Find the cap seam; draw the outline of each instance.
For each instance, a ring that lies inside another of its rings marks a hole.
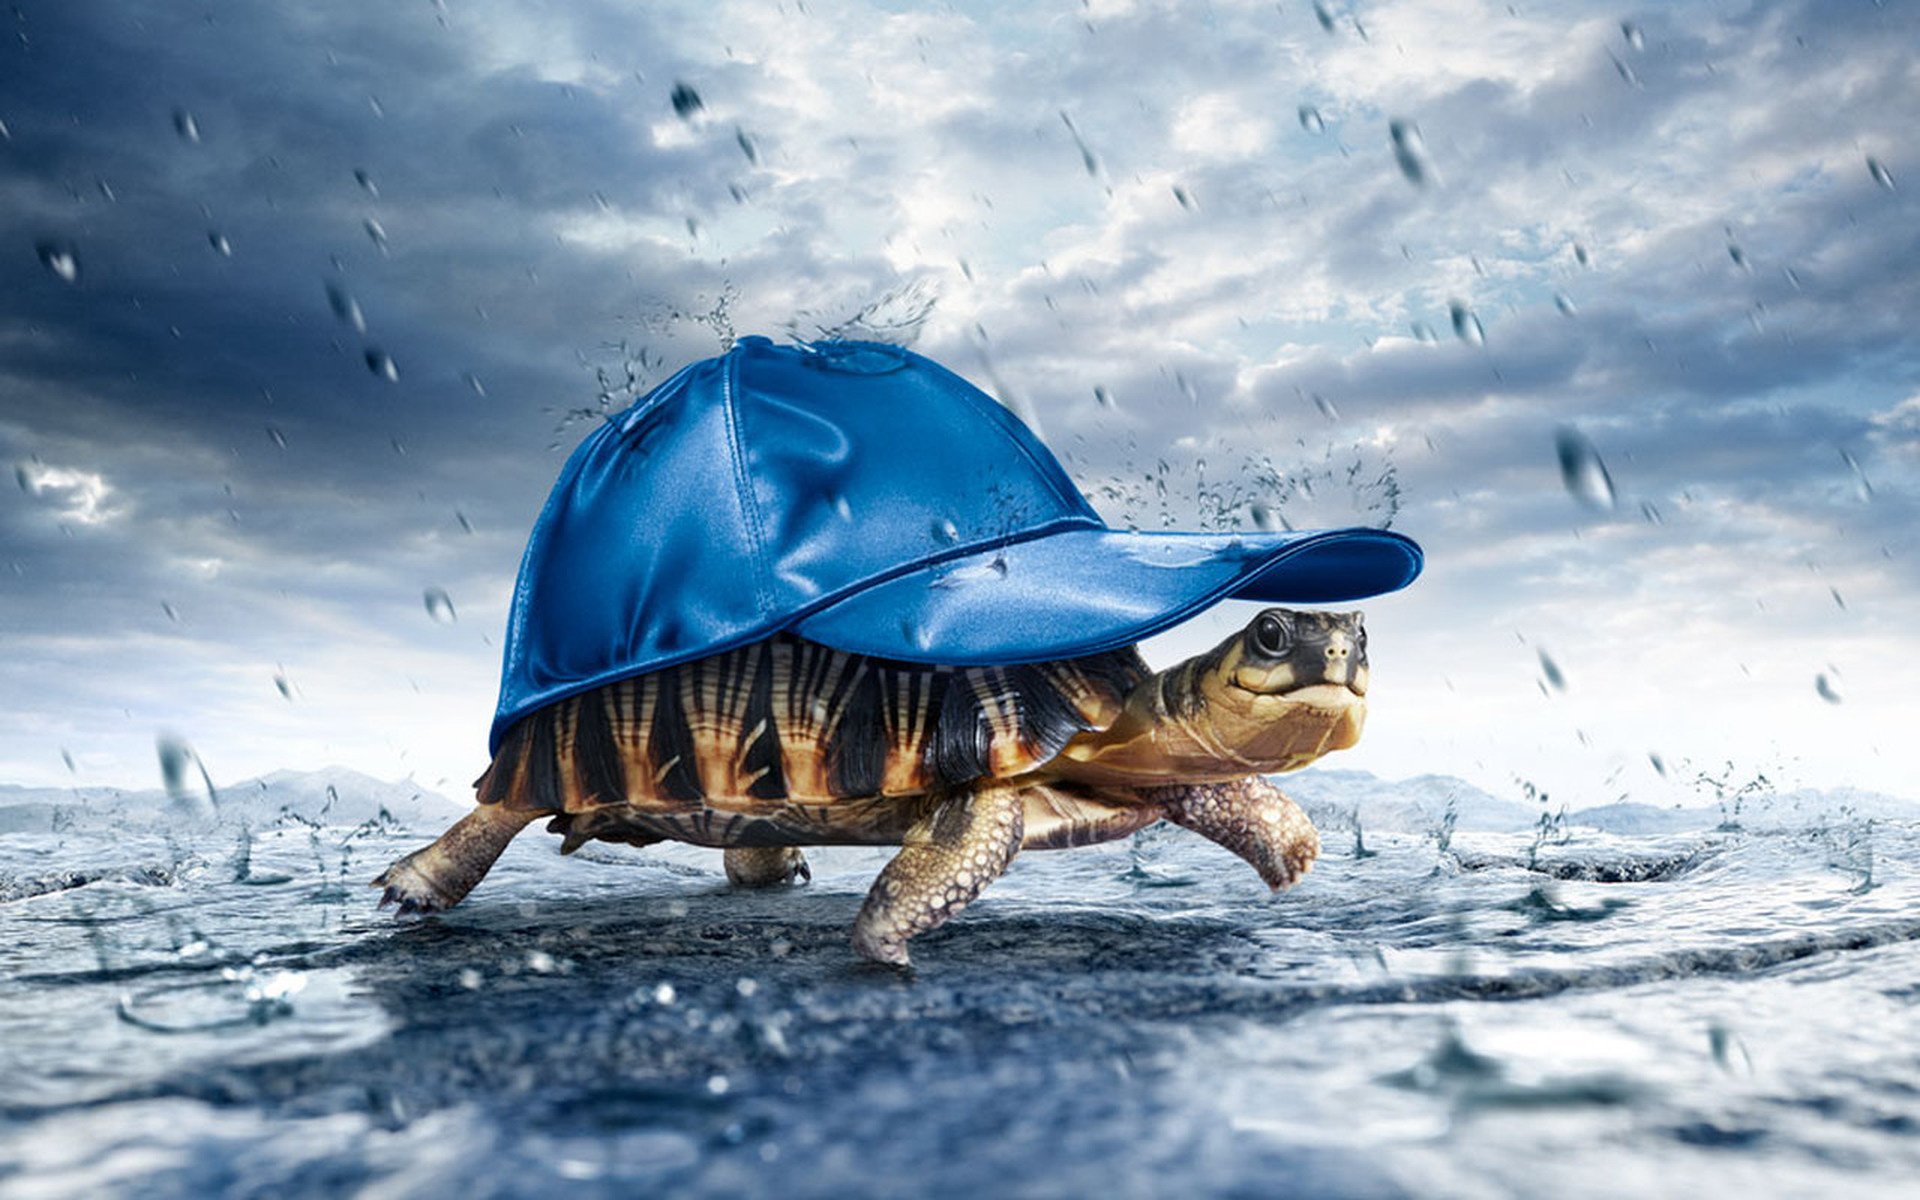
[[[770,618],[774,610],[770,576],[765,553],[766,541],[763,520],[743,452],[741,426],[745,420],[738,403],[738,376],[747,347],[737,342],[726,358],[722,382],[728,446],[743,512],[747,519],[752,540],[752,558],[756,595],[762,620]]]

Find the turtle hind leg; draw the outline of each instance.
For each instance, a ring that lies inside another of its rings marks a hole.
[[[752,888],[767,888],[791,883],[798,879],[811,880],[811,870],[800,847],[772,846],[768,847],[729,847],[724,850],[723,861],[726,875],[730,883],[737,887]]]
[[[397,902],[399,914],[442,911],[458,903],[484,876],[512,839],[531,821],[546,814],[510,808],[503,804],[482,804],[452,826],[433,843],[398,860],[370,883],[385,890],[379,906]]]
[[[1168,786],[1142,789],[1142,793],[1163,806],[1167,819],[1199,833],[1246,860],[1275,891],[1293,885],[1310,869],[1320,850],[1318,833],[1303,810],[1262,775],[1227,782]]]
[[[1022,845],[1025,800],[1021,788],[986,785],[939,800],[906,834],[901,849],[876,880],[856,920],[852,937],[856,951],[869,960],[897,966],[909,965],[908,939],[939,926],[978,896],[1003,871]]]

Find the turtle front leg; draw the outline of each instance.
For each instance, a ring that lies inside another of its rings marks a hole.
[[[548,813],[509,809],[504,803],[482,804],[452,826],[433,843],[398,860],[371,882],[371,886],[386,887],[379,907],[398,902],[400,914],[441,911],[455,905],[481,880],[510,842],[528,823]]]
[[[730,883],[737,887],[764,888],[792,883],[797,879],[811,880],[811,872],[803,852],[799,847],[775,846],[771,847],[732,847],[724,849],[723,862],[726,875]]]
[[[901,849],[876,880],[856,920],[852,939],[856,951],[868,960],[899,966],[909,965],[908,939],[940,926],[974,899],[1001,873],[1022,846],[1025,799],[1021,788],[984,785],[943,799],[906,833]]]
[[[1163,805],[1165,818],[1195,831],[1231,851],[1251,864],[1270,887],[1276,891],[1298,882],[1319,855],[1319,835],[1305,812],[1279,789],[1261,775],[1226,782],[1143,788],[1140,793]]]

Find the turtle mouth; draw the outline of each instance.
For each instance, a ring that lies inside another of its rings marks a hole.
[[[1255,709],[1287,707],[1303,707],[1324,712],[1340,712],[1364,703],[1365,695],[1364,690],[1347,683],[1320,683],[1283,691],[1272,691],[1248,688],[1236,682],[1235,686],[1249,693],[1252,698]]]

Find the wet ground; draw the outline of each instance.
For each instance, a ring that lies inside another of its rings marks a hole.
[[[1526,834],[1367,835],[1364,855],[1342,834],[1301,888],[1270,901],[1249,869],[1190,834],[1161,827],[1130,844],[1027,856],[961,919],[916,942],[913,976],[857,964],[846,933],[882,853],[816,850],[813,884],[773,895],[729,891],[714,851],[592,848],[563,861],[554,838],[530,832],[463,906],[442,918],[394,922],[361,882],[438,830],[270,828],[241,856],[234,835],[10,834],[0,840],[0,1186],[7,1196],[595,1195],[1447,1196],[1674,1194],[1906,1195],[1920,1169],[1920,827],[1835,821],[1796,830],[1628,839],[1590,832],[1540,847]]]

